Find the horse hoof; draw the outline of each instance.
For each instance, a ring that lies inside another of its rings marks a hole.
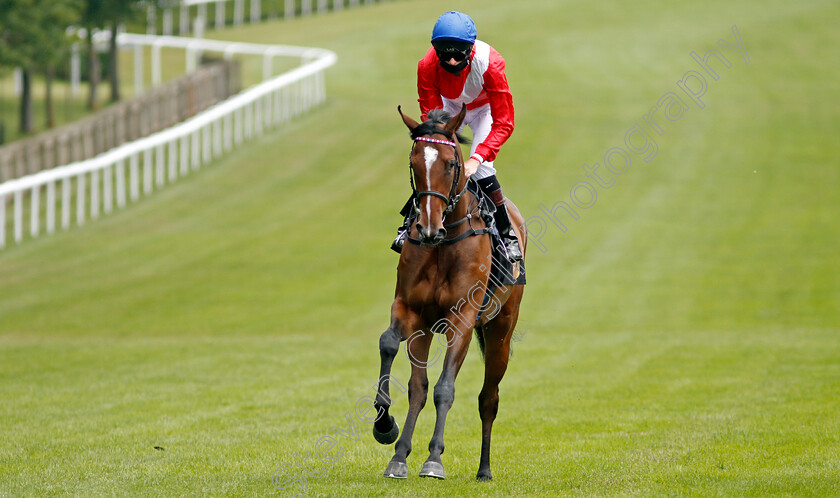
[[[390,416],[390,420],[392,424],[392,426],[390,430],[386,432],[379,432],[374,424],[372,431],[375,440],[381,444],[386,445],[394,443],[397,439],[399,435],[400,430],[398,425],[392,416]]]
[[[492,475],[489,469],[485,471],[479,471],[477,474],[477,481],[482,482],[492,481]]]
[[[427,460],[423,465],[420,473],[420,477],[431,477],[442,480],[445,479],[445,472],[442,463]]]
[[[383,475],[387,478],[402,479],[407,479],[407,467],[406,463],[391,460],[388,465]]]

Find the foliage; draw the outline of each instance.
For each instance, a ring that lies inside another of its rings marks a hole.
[[[0,0],[0,65],[19,66],[23,71],[23,88],[20,110],[20,127],[22,132],[30,132],[32,125],[31,72],[36,69],[44,70],[48,78],[47,97],[51,115],[51,77],[54,65],[65,57],[68,44],[66,29],[69,25],[77,21],[79,13],[77,0]]]
[[[0,65],[14,67],[34,68],[52,65],[63,57],[63,50],[68,44],[66,28],[79,20],[78,2],[74,0],[0,0]]]
[[[112,33],[108,51],[109,55],[108,59],[110,68],[108,72],[111,89],[111,101],[120,101],[119,86],[119,73],[115,69],[118,59],[118,48],[116,42],[117,31],[120,24],[136,19],[141,15],[147,5],[158,5],[164,0],[125,0],[121,1],[105,0],[82,0],[84,4],[84,17],[88,32],[88,46],[91,51],[93,45],[90,38],[94,28],[101,29],[106,29]],[[94,109],[97,105],[95,98],[98,79],[98,67],[92,55],[89,59],[91,63],[92,70],[89,104]]]

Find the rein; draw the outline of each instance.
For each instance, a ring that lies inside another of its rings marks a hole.
[[[456,173],[448,196],[435,190],[417,191],[414,180],[414,175],[410,158],[409,162],[410,182],[415,198],[414,209],[419,216],[420,212],[419,201],[424,196],[432,196],[440,198],[447,204],[443,214],[444,218],[453,211],[463,195],[467,192],[470,181],[474,182],[473,178],[468,178],[462,190],[456,193],[458,183],[463,166],[461,157],[456,151]],[[478,229],[472,228],[471,220],[474,216],[472,204],[466,216],[455,222],[444,225],[445,229],[453,228],[466,222],[470,222],[470,229],[451,239],[444,239],[439,245],[450,245],[474,235],[482,235],[491,231],[488,227]],[[449,145],[456,149],[458,145],[455,141],[437,139],[429,137],[421,136],[414,139],[415,145],[417,141]],[[420,240],[407,236],[407,240],[416,245],[423,245]],[[435,133],[447,136],[443,131],[435,131]]]

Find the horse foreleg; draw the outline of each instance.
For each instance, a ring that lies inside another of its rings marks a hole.
[[[485,347],[485,375],[484,384],[478,398],[479,410],[482,426],[482,440],[480,462],[476,480],[483,481],[493,480],[490,466],[490,451],[492,427],[498,411],[499,399],[499,392],[498,387],[506,371],[510,354],[510,344],[517,319],[522,292],[522,286],[515,287],[510,298],[497,316],[483,327]]]
[[[412,371],[408,386],[408,394],[409,406],[404,427],[395,448],[395,452],[384,473],[385,477],[398,478],[407,478],[406,460],[412,449],[412,439],[417,419],[427,400],[428,384],[426,369],[430,345],[434,334],[430,332],[418,332],[409,338],[406,348],[412,367]]]
[[[429,455],[420,472],[420,477],[433,477],[441,479],[445,478],[445,474],[441,456],[444,451],[444,429],[447,415],[454,401],[455,389],[455,380],[467,353],[472,335],[471,329],[460,328],[456,330],[448,329],[446,334],[448,348],[444,359],[444,363],[441,375],[434,389],[434,401],[436,409],[436,421],[433,435],[429,445]]]
[[[391,402],[390,391],[389,387],[391,370],[393,361],[398,351],[401,340],[400,332],[392,325],[381,335],[379,345],[381,362],[376,399],[374,404],[377,416],[373,426],[373,436],[380,444],[390,444],[397,440],[399,433],[399,428],[394,419],[389,413]]]

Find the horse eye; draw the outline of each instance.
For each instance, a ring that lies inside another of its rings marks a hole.
[[[457,163],[456,159],[452,158],[454,159],[449,160],[447,164],[447,165],[449,169],[454,168],[457,164]]]

